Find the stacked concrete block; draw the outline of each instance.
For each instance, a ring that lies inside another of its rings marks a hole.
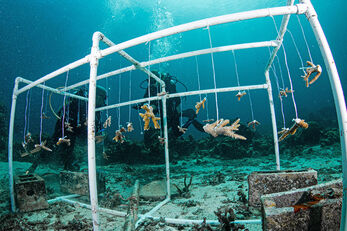
[[[60,174],[60,187],[62,192],[66,193],[84,195],[88,195],[89,197],[89,192],[88,173],[86,172],[77,172],[65,171],[61,171]],[[98,193],[103,193],[105,190],[105,178],[103,174],[99,173],[97,173],[97,189]]]
[[[35,174],[29,174],[27,175],[21,175],[15,176],[14,181],[14,186],[16,197],[16,204],[20,212],[26,212],[49,208],[49,206],[46,200],[46,194],[45,183],[43,179],[39,176]]]
[[[338,231],[341,217],[342,199],[342,180],[338,180],[327,183],[290,191],[264,195],[261,197],[262,207],[263,230],[276,231],[288,231],[294,230],[298,231],[305,230],[315,230]],[[324,198],[313,203],[310,195],[319,195],[319,197]]]
[[[254,207],[261,208],[261,203],[260,199],[262,195],[267,194],[286,191],[310,186],[317,184],[317,172],[311,168],[307,170],[293,171],[289,170],[285,171],[274,171],[252,172],[248,177],[248,186],[249,184],[248,201],[249,205]]]

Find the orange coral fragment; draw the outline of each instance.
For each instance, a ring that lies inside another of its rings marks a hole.
[[[250,121],[248,124],[248,127],[252,126],[253,129],[256,130],[256,125],[260,125],[260,123],[256,120],[252,120],[254,121]]]
[[[238,99],[239,102],[242,96],[243,97],[245,94],[246,96],[246,92],[244,91],[240,92],[242,91],[240,91],[235,95]]]
[[[307,65],[308,63],[309,67],[304,67],[305,71],[305,75],[303,76],[302,77],[306,83],[306,87],[308,87],[312,84],[318,79],[322,72],[322,67],[320,65],[316,65],[309,61],[307,61]],[[309,77],[314,73],[316,73],[316,74],[309,82]]]
[[[298,118],[292,120],[295,122],[293,126],[289,129],[287,128],[281,129],[283,130],[277,133],[280,134],[281,134],[279,141],[281,141],[287,137],[289,135],[294,135],[299,127],[307,129],[309,125],[305,121]]]
[[[205,106],[204,105],[206,101],[206,97],[201,101],[196,103],[195,107],[196,109],[196,114],[198,114],[200,109],[201,109],[201,106],[204,110]]]
[[[158,120],[160,120],[160,118],[155,116],[153,112],[153,108],[150,106],[146,104],[140,107],[146,111],[145,113],[139,113],[139,115],[143,118],[144,124],[144,130],[148,130],[149,129],[149,125],[151,119],[154,125],[155,129],[160,129],[160,124],[159,126]]]

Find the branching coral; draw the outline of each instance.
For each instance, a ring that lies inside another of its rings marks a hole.
[[[281,98],[283,96],[287,97],[288,95],[286,94],[291,93],[293,93],[295,91],[291,89],[290,90],[287,88],[283,89],[282,88],[279,92],[279,97]]]
[[[201,106],[204,110],[205,106],[206,105],[204,105],[206,100],[206,96],[202,101],[196,103],[195,107],[196,109],[196,114],[198,114],[200,109],[201,109]]]
[[[307,64],[310,66],[304,68],[305,70],[305,76],[302,76],[302,77],[306,83],[306,87],[308,87],[312,84],[318,79],[322,72],[322,67],[319,65],[314,65],[312,62],[308,61],[307,60]],[[314,73],[316,73],[316,74],[309,82],[309,77]]]
[[[153,108],[147,104],[144,105],[140,107],[145,110],[145,113],[139,113],[139,115],[143,118],[144,124],[144,130],[149,130],[149,125],[151,118],[154,125],[155,129],[160,129],[160,124],[159,126],[158,120],[160,120],[160,118],[155,116],[153,112]]]
[[[287,137],[289,135],[294,135],[299,127],[307,129],[309,125],[303,120],[302,120],[298,118],[292,120],[295,122],[291,128],[290,129],[286,128],[283,128],[282,131],[278,132],[278,134],[281,134],[279,141],[281,141]]]
[[[228,136],[237,139],[246,140],[246,137],[240,135],[235,133],[240,125],[239,123],[240,119],[237,119],[232,125],[228,126],[225,126],[230,122],[228,119],[224,120],[225,119],[221,119],[211,124],[206,124],[203,128],[205,132],[213,136],[214,137],[216,137],[220,135]]]
[[[246,95],[246,92],[244,91],[240,92],[242,91],[240,91],[235,95],[237,98],[239,102],[241,98],[245,95]]]

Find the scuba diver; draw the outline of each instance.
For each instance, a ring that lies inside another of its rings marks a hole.
[[[58,119],[55,126],[54,132],[51,139],[54,144],[54,152],[56,152],[60,155],[64,165],[64,170],[77,171],[79,170],[79,166],[75,157],[73,153],[77,136],[82,138],[87,136],[87,102],[74,98],[70,98],[66,104],[65,107],[61,108],[57,114],[52,110],[53,113]],[[106,96],[107,98],[106,90],[100,86],[96,86],[96,107],[100,107],[105,106]],[[38,166],[40,161],[40,157],[41,153],[36,155],[32,165],[27,171],[27,173],[33,173]],[[96,126],[96,131],[101,131],[102,127],[101,118],[101,112],[96,112],[95,120]],[[88,92],[84,87],[78,90],[73,94],[81,96],[88,97]],[[63,129],[63,125],[64,127],[64,132]]]
[[[203,124],[197,121],[197,115],[193,109],[182,110],[184,111],[180,112],[179,108],[182,100],[178,97],[173,98],[167,98],[167,124],[170,135],[177,137],[181,136],[184,133],[178,128],[180,124],[180,117],[189,118],[181,128],[188,128],[192,124],[198,131],[204,132],[203,128]],[[160,78],[160,79],[164,81],[166,86],[165,91],[171,94],[177,92],[176,85],[178,83],[182,84],[186,89],[187,92],[187,87],[175,77],[167,73],[163,73],[156,71],[151,72]],[[146,89],[145,93],[143,97],[146,98],[150,95],[151,96],[156,96],[160,92],[161,88],[160,84],[156,80],[151,77],[150,80],[150,86],[144,87],[143,88],[143,84],[148,81],[147,79],[142,82],[140,86],[142,89]],[[161,120],[161,126],[163,125],[162,112],[162,105],[160,100],[150,101],[153,108],[154,115],[159,113]],[[136,105],[132,108],[138,109],[143,105]]]

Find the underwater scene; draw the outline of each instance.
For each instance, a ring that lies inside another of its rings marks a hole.
[[[315,11],[308,11],[299,1],[273,0],[199,0],[183,1],[163,0],[41,1],[0,1],[0,24],[2,63],[0,70],[3,88],[0,92],[0,230],[118,230],[165,231],[184,230],[189,231],[270,230],[344,230],[343,191],[343,166],[346,149],[341,141],[346,133],[339,125],[339,111],[346,111],[344,92],[336,93],[331,76],[319,43],[309,21],[318,18],[329,44],[340,79],[338,83],[345,91],[347,70],[342,64],[347,58],[345,39],[347,31],[344,14],[347,5],[346,1],[311,1]],[[188,24],[200,20],[188,29],[153,38],[151,33]],[[284,12],[290,9],[299,13],[291,13],[287,28],[283,32]],[[96,66],[97,76],[96,86],[88,82]],[[256,18],[242,18],[245,11],[252,11]],[[129,45],[139,37],[148,35],[140,42]],[[235,19],[215,17],[232,14]],[[336,106],[338,96],[343,102]],[[121,49],[110,51],[119,44]],[[93,38],[98,38],[98,49]],[[221,23],[225,19],[233,22]],[[294,6],[286,7],[292,1]]]

